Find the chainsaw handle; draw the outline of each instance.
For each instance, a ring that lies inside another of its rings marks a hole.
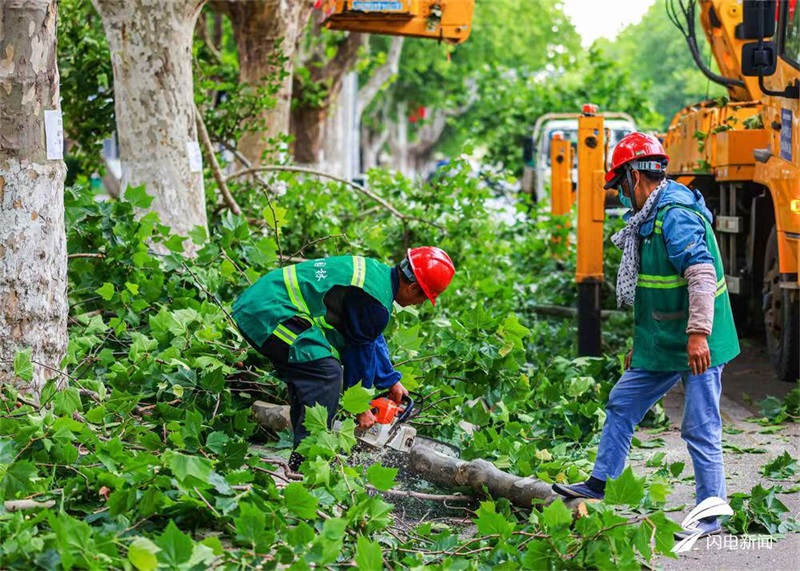
[[[404,422],[409,419],[413,411],[415,406],[415,402],[410,395],[403,395],[400,405],[404,405],[404,410],[396,417],[395,421],[398,423]],[[388,398],[388,391],[383,393],[379,394],[377,398]]]
[[[405,407],[403,411],[397,418],[397,422],[400,423],[405,422],[410,416],[414,408],[415,403],[413,399],[408,395],[403,395],[401,402],[401,404],[405,404]]]

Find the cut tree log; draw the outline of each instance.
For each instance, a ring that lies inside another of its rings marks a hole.
[[[409,451],[407,465],[409,470],[428,482],[448,488],[466,492],[479,498],[485,491],[494,499],[505,498],[518,507],[531,508],[535,501],[547,505],[562,497],[553,492],[550,484],[534,478],[517,476],[500,470],[490,462],[482,459],[467,461],[443,454],[424,444],[417,444]],[[289,406],[257,401],[252,406],[258,424],[274,432],[290,427]],[[585,502],[594,500],[565,500],[565,505],[580,515],[586,515]]]
[[[253,413],[254,413],[256,422],[261,426],[275,432],[291,427],[290,414],[290,407],[285,405],[279,405],[262,401],[255,401],[252,406]]]
[[[506,498],[514,505],[530,509],[536,499],[547,505],[562,497],[552,491],[550,484],[530,477],[521,477],[502,471],[486,460],[479,459],[468,461],[452,458],[425,446],[417,445],[410,450],[408,468],[429,482],[452,488],[463,488],[474,494],[482,494],[485,489],[492,498]],[[585,500],[567,500],[564,505],[585,515]]]

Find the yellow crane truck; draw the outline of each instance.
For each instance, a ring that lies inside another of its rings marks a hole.
[[[800,141],[800,11],[795,0],[670,0],[667,5],[669,17],[684,35],[697,65],[710,80],[725,86],[729,95],[721,101],[706,101],[685,107],[674,117],[664,137],[664,147],[670,156],[669,175],[678,181],[701,191],[715,215],[715,227],[739,333],[764,333],[768,352],[778,378],[794,383],[800,375]],[[700,56],[695,33],[696,10],[699,6],[700,22],[720,72],[709,70]]]

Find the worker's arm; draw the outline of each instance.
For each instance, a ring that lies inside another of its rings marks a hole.
[[[670,260],[676,271],[688,281],[689,303],[689,314],[686,332],[690,335],[687,347],[688,366],[694,374],[702,374],[710,365],[710,353],[706,339],[712,330],[716,289],[716,273],[712,257],[705,236],[705,225],[698,215],[681,208],[674,208],[665,213],[662,229],[666,247]]]
[[[360,381],[365,388],[376,388],[384,391],[399,382],[401,375],[392,366],[385,340],[382,334],[388,323],[389,317],[388,311],[368,294],[356,288],[350,288],[344,300],[342,313],[342,322],[338,328],[347,342],[347,346],[341,355],[344,371],[345,388],[353,386]]]

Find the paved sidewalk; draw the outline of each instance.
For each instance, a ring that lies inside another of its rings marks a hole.
[[[764,427],[744,419],[752,416],[752,412],[723,394],[721,405],[725,427],[743,430],[738,434],[723,433],[723,443],[743,449],[765,449],[766,453],[735,453],[729,448],[724,450],[728,493],[749,492],[758,482],[767,487],[776,484],[760,475],[759,468],[787,450],[795,459],[800,458],[800,424],[788,424],[776,434],[763,434]],[[743,546],[740,538],[724,534],[716,539],[700,539],[691,552],[681,554],[677,560],[662,557],[657,560],[657,566],[667,571],[689,570],[722,571],[746,570],[751,571],[793,571],[800,568],[800,534],[795,533],[774,542],[763,540],[761,544]],[[666,507],[686,506],[679,511],[668,513],[679,523],[695,505],[694,482],[691,460],[679,430],[683,400],[683,388],[680,383],[665,398],[665,408],[671,421],[670,430],[659,434],[650,434],[640,429],[635,436],[643,441],[662,437],[666,442],[665,447],[650,449],[632,448],[631,462],[637,474],[650,473],[657,469],[645,467],[645,462],[657,451],[667,452],[666,463],[681,461],[687,465],[680,478],[688,478],[675,485]],[[779,499],[790,509],[789,515],[800,517],[800,493],[778,495]],[[788,488],[794,482],[781,482]]]

